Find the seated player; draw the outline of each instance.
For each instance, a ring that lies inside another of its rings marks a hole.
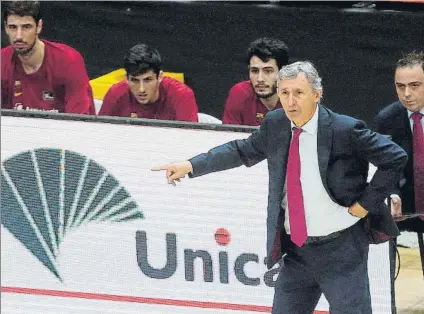
[[[90,114],[95,114],[93,98],[88,76],[83,59],[79,52],[67,45],[39,39],[43,24],[40,14],[40,1],[12,1],[5,4],[4,13],[4,24],[6,33],[9,37],[10,45],[1,50],[1,78],[2,108],[9,109],[16,109],[48,111],[67,113]]]
[[[103,115],[140,118],[197,122],[198,109],[193,91],[186,85],[172,78],[163,76],[161,56],[157,50],[145,44],[138,44],[130,49],[125,57],[124,66],[126,73],[126,79],[118,83],[113,85],[105,95],[99,115]]]
[[[249,70],[249,81],[243,81],[236,84],[231,88],[225,106],[223,118],[222,120],[223,124],[234,124],[255,126],[259,125],[267,112],[282,107],[277,94],[276,82],[279,69],[283,66],[288,64],[288,48],[285,43],[279,40],[270,38],[259,38],[251,43],[247,51],[247,62]]]

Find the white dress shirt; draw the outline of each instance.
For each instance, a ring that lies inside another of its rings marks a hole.
[[[300,135],[299,140],[299,150],[301,166],[301,180],[307,230],[308,236],[324,236],[334,232],[342,230],[351,226],[357,222],[360,218],[352,216],[348,212],[348,208],[340,205],[334,202],[327,193],[323,185],[320,174],[318,161],[317,142],[318,116],[319,107],[317,106],[316,110],[311,120],[301,127],[303,131]],[[284,189],[284,195],[281,207],[285,208],[285,228],[287,233],[290,234],[290,225],[289,221],[290,213],[285,184]],[[292,129],[295,125],[292,123]]]

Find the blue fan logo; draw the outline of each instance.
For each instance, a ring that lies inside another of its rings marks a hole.
[[[47,148],[42,148],[20,153],[4,161],[1,166],[1,220],[3,225],[41,262],[62,282],[56,263],[60,245],[67,233],[72,229],[93,221],[123,222],[143,218],[143,213],[127,191],[108,171],[96,162],[77,153],[67,150]]]

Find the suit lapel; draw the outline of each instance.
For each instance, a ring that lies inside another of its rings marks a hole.
[[[277,142],[278,143],[277,148],[277,154],[278,158],[281,162],[277,163],[281,168],[277,170],[277,173],[281,174],[282,177],[280,179],[283,185],[285,180],[286,174],[288,155],[289,148],[292,136],[290,120],[284,118],[281,129],[279,132]]]
[[[403,124],[401,129],[404,130],[405,130],[405,135],[407,138],[412,140],[412,132],[409,119],[407,110],[403,105],[399,103],[399,104],[402,108],[402,112],[401,119],[402,124]]]
[[[289,147],[292,135],[290,121],[283,113],[280,121],[279,119],[271,128],[272,131],[268,134],[271,136],[270,143],[272,146],[271,153],[268,157],[268,162],[270,169],[270,176],[272,176],[272,188],[275,189],[274,200],[275,202],[280,204],[283,197],[283,190],[285,182]],[[278,212],[274,213],[276,220],[278,216]],[[278,205],[278,210],[279,212],[280,205]]]
[[[317,141],[317,145],[318,161],[321,178],[324,186],[329,196],[332,197],[327,183],[327,172],[330,155],[332,148],[332,144],[333,132],[331,116],[326,108],[320,105],[319,106],[318,126]]]
[[[273,152],[271,156],[268,156],[268,161],[270,169],[270,176],[272,176],[272,180],[270,180],[270,203],[274,206],[268,206],[268,232],[271,231],[272,238],[268,238],[267,242],[269,246],[267,247],[269,260],[267,264],[270,269],[281,257],[282,251],[286,252],[289,240],[284,228],[285,207],[282,211],[281,208],[281,202],[284,196],[284,187],[286,175],[288,152],[292,134],[290,121],[283,114],[283,119],[277,122],[276,132],[272,134],[273,138],[270,142],[273,146]],[[282,238],[284,242],[280,242]]]
[[[398,107],[396,113],[396,117],[394,121],[393,119],[392,137],[391,139],[405,150],[410,157],[412,153],[412,148],[413,136],[407,109],[399,102],[397,104]]]

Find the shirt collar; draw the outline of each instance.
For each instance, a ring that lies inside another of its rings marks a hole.
[[[408,113],[408,118],[411,118],[411,116],[413,113],[414,112],[407,109]],[[424,108],[422,108],[419,112],[424,115]]]
[[[314,135],[317,131],[318,125],[318,119],[319,105],[317,105],[316,108],[315,112],[311,119],[305,124],[301,127],[303,131],[310,134],[310,135]],[[291,127],[292,129],[296,127],[296,126],[292,121],[291,123]]]

